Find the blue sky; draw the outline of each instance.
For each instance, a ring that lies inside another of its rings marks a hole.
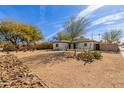
[[[85,37],[90,38],[93,33],[93,38],[97,40],[99,39],[99,35],[97,34],[101,34],[101,35],[105,32],[109,31],[112,29],[117,29],[122,30],[123,34],[122,36],[124,37],[124,6],[97,6],[79,5],[81,6],[77,5],[59,6],[61,5],[56,6],[52,5],[53,6],[34,6],[36,5],[31,6],[27,5],[27,6],[22,5],[18,6],[11,6],[13,5],[3,6],[1,4],[0,9],[0,20],[5,19],[10,19],[26,23],[37,26],[38,27],[40,31],[42,31],[45,37],[45,40],[49,40],[50,39],[59,32],[63,29],[64,22],[68,20],[70,16],[76,16],[77,19],[84,16],[89,20],[90,24],[87,29],[87,33],[86,33]],[[121,41],[124,41],[124,38],[122,38]]]

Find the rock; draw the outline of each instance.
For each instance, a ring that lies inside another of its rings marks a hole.
[[[64,52],[64,56],[67,58],[74,58],[74,52],[70,51],[71,52]]]
[[[16,56],[12,55],[4,55],[0,57],[0,88],[27,88],[44,87],[40,79],[35,76],[37,75],[32,74],[28,67],[25,65],[19,60],[18,59]]]

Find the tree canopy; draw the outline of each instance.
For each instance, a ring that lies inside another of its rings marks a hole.
[[[39,40],[43,39],[43,35],[42,34],[38,29],[37,27],[27,24],[17,22],[8,20],[4,20],[0,22],[0,40],[3,41],[8,41],[15,45],[16,46],[20,44],[20,43],[24,43],[29,44],[33,42],[35,42]]]
[[[59,33],[54,37],[52,38],[55,40],[71,40],[70,36],[64,33],[65,32],[61,32]]]
[[[108,43],[119,43],[119,41],[121,37],[121,31],[119,30],[112,30],[109,32],[105,32],[102,37],[105,42]]]
[[[64,27],[63,27],[65,32],[69,37],[70,35],[71,40],[73,41],[75,38],[85,34],[86,33],[86,29],[88,25],[89,24],[87,19],[85,17],[79,18],[81,19],[76,20],[76,17],[71,17],[66,23],[65,21]]]

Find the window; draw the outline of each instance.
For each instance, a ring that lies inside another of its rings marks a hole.
[[[87,43],[84,43],[85,48],[87,45]]]
[[[56,47],[60,46],[58,45],[60,44],[56,44]]]

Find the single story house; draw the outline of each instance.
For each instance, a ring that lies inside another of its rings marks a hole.
[[[94,50],[94,46],[97,42],[93,40],[76,40],[72,42],[70,41],[65,40],[62,40],[58,41],[54,41],[53,44],[53,49],[56,50],[61,50],[74,49],[83,49]]]
[[[62,50],[77,49],[91,50],[95,50],[110,51],[118,51],[118,49],[119,49],[117,44],[109,44],[98,42],[94,40],[84,39],[80,39],[73,41],[73,42],[65,40],[54,41],[53,44],[53,49],[56,50]]]

